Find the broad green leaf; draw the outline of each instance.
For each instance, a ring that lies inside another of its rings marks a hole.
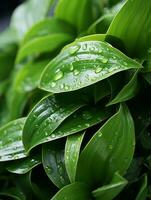
[[[18,7],[17,7],[12,16],[11,21],[11,25],[10,23],[11,28],[15,30],[18,40],[21,40],[30,27],[36,23],[41,20],[46,16],[49,11],[50,7],[53,2],[53,0],[39,0],[37,4],[37,0],[29,0],[27,1]]]
[[[133,75],[130,80],[121,90],[107,105],[111,105],[122,102],[126,101],[134,97],[137,93],[139,88],[138,85],[139,87],[138,82],[138,71],[136,71]]]
[[[135,200],[146,200],[147,198],[147,175],[145,174],[142,178],[141,182],[142,180],[142,184],[138,194],[137,195]]]
[[[40,60],[42,61],[33,62],[29,62],[22,67],[15,75],[14,79],[13,80],[12,86],[9,91],[8,94],[7,102],[9,110],[9,113],[10,119],[14,119],[20,117],[28,99],[28,93],[32,91],[38,87],[40,77],[43,70],[47,64],[48,62],[48,60]]]
[[[121,105],[119,111],[108,120],[96,133],[91,139],[81,153],[79,160],[77,169],[76,180],[79,181],[86,182],[91,187],[102,184],[105,184],[109,182],[114,174],[114,173],[118,171],[120,175],[124,174],[129,166],[132,159],[134,153],[135,139],[134,126],[132,118],[126,105]]]
[[[53,133],[59,137],[63,136],[67,136],[81,131],[97,124],[102,122],[102,121],[107,119],[112,114],[113,110],[111,109],[105,108],[99,105],[97,105],[92,107],[90,106],[86,106],[78,110],[63,121],[60,125]]]
[[[65,137],[63,135],[59,136],[53,134],[53,131],[69,116],[85,104],[80,100],[72,95],[73,94],[65,95],[67,94],[63,94],[61,95],[51,95],[44,98],[34,107],[28,116],[28,117],[25,124],[23,132],[23,141],[26,151],[29,151],[34,147],[42,143],[54,140],[61,137]]]
[[[71,42],[73,38],[73,37],[68,34],[64,33],[54,33],[56,34],[52,34],[35,38],[32,40],[31,40],[21,47],[18,53],[16,60],[16,62],[19,62],[29,56],[31,57],[32,56],[38,55],[44,53],[52,52],[56,50],[69,42]]]
[[[115,17],[110,26],[107,32],[108,37],[106,41],[113,41],[115,37],[116,39],[120,40],[126,50],[127,54],[133,57],[138,57],[142,58],[143,55],[147,53],[147,49],[150,47],[151,41],[150,33],[151,19],[151,14],[150,16],[151,10],[151,1],[145,0],[144,0],[142,5],[142,0],[127,0],[125,4],[118,13]]]
[[[75,179],[77,166],[80,150],[84,135],[84,133],[78,133],[67,137],[67,139],[65,149],[65,164],[68,175],[71,182],[71,183],[75,182]]]
[[[50,18],[47,18],[41,21],[33,26],[32,27],[27,33],[24,38],[23,42],[22,43],[24,44],[30,40],[34,39],[35,38],[48,35],[52,34],[61,33],[66,33],[70,34],[69,33],[74,35],[73,29],[69,26],[70,25],[61,20],[57,19],[53,17]]]
[[[141,65],[135,61],[129,58],[122,53],[105,42],[97,41],[86,41],[84,42],[76,42],[64,48],[58,56],[51,61],[43,72],[40,84],[40,88],[44,90],[56,93],[65,92],[76,90],[88,86],[97,82],[105,79],[121,71],[127,70],[129,69],[136,68],[136,69],[141,67]]]
[[[122,177],[117,173],[116,172],[113,176],[113,177],[111,181],[108,185],[105,185],[97,189],[92,192],[93,195],[96,200],[110,200],[114,199],[117,195],[117,194],[121,192],[121,191],[125,186],[127,184],[127,180]]]
[[[69,179],[66,171],[64,157],[64,146],[62,149],[61,141],[55,141],[57,142],[52,142],[45,144],[43,144],[42,159],[43,166],[47,175],[50,179],[58,188],[62,188],[64,186],[69,184]]]
[[[90,26],[87,32],[89,34],[93,34],[100,33],[98,34],[103,33],[101,34],[105,33],[107,33],[105,32],[109,29],[108,28],[112,21],[114,16],[113,14],[107,14],[102,16]]]
[[[25,118],[20,118],[22,119],[19,119],[12,121],[0,128],[0,161],[5,161],[14,160],[26,157],[26,156],[22,141],[22,132],[25,121]]]
[[[62,199],[69,200],[91,200],[91,196],[89,191],[88,190],[87,186],[83,183],[75,182],[75,183],[68,185],[62,188],[51,200],[64,200]]]
[[[34,155],[29,157],[28,157],[24,159],[20,160],[13,161],[7,164],[6,167],[9,172],[17,174],[24,174],[30,171],[35,167],[41,163],[41,160],[40,155]]]
[[[74,0],[70,1],[66,0],[59,0],[59,1],[56,8],[55,12],[55,16],[59,19],[61,19],[76,27],[77,31],[80,32],[86,30],[91,23],[93,19],[92,18],[92,1],[90,0],[82,0],[84,1],[78,0]],[[68,7],[68,12],[66,12],[66,10]]]

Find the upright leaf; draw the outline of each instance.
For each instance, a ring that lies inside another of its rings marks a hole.
[[[125,105],[121,105],[119,111],[108,120],[97,132],[88,143],[82,152],[80,156],[77,169],[76,180],[79,181],[86,182],[91,187],[97,186],[101,184],[105,184],[110,182],[112,177],[117,170],[121,176],[124,174],[129,166],[133,156],[134,152],[135,138],[133,121],[128,109]]]
[[[107,43],[99,41],[86,41],[82,42],[76,42],[64,48],[60,54],[50,62],[44,71],[42,75],[40,84],[40,88],[55,93],[66,92],[76,90],[88,86],[104,79],[111,76],[116,73],[133,68],[140,68],[141,66],[140,64],[129,58],[119,51]]]
[[[144,0],[142,5],[142,0],[127,0],[125,4],[121,9],[112,22],[107,32],[108,37],[106,41],[113,41],[114,39],[115,38],[123,43],[124,47],[126,50],[127,54],[134,57],[138,57],[142,58],[143,55],[147,53],[147,49],[150,47],[151,43],[151,39],[150,34],[151,34],[150,30],[151,22],[151,14],[150,16],[151,10],[151,1],[145,0]]]
[[[57,187],[61,188],[64,186],[69,184],[69,180],[65,166],[64,155],[64,149],[63,149],[60,141],[55,141],[57,142],[51,142],[43,145],[42,160],[43,166],[47,175],[50,179]]]
[[[56,8],[55,12],[55,16],[58,18],[63,20],[76,27],[79,33],[80,32],[86,30],[86,29],[91,23],[93,19],[92,18],[92,1],[90,0],[82,0],[84,1],[76,0],[69,1],[67,0],[59,0],[59,1]],[[68,8],[68,12],[66,12],[66,8]],[[85,20],[86,19],[88,20]]]
[[[65,149],[65,163],[68,175],[70,179],[71,183],[75,181],[76,172],[77,166],[80,150],[80,149],[84,135],[84,133],[77,133],[79,134],[75,134],[67,137],[67,139]]]

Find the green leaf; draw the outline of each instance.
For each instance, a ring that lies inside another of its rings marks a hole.
[[[48,60],[40,60],[42,61],[32,62],[28,62],[28,64],[23,65],[15,75],[12,85],[8,94],[8,98],[7,102],[9,110],[9,115],[11,120],[17,118],[21,116],[23,110],[28,99],[28,93],[32,91],[38,87],[40,77],[43,70],[47,64],[48,62]]]
[[[30,27],[36,23],[41,20],[46,16],[49,11],[50,7],[53,2],[53,0],[39,0],[37,5],[37,0],[29,0],[27,1],[18,7],[16,9],[13,14],[11,19],[11,23],[10,26],[15,30],[18,40],[21,40]]]
[[[90,0],[82,0],[84,1],[76,0],[69,1],[67,0],[59,0],[59,1],[56,8],[55,12],[55,16],[59,19],[61,19],[76,27],[77,31],[80,32],[86,30],[91,23],[93,19],[92,18],[92,1]],[[68,7],[68,12],[66,12],[66,10]]]
[[[103,33],[101,34],[105,33],[107,33],[105,32],[109,29],[108,28],[112,21],[114,16],[113,14],[107,14],[102,16],[90,26],[87,32],[89,33],[87,34],[93,34],[100,33],[98,34]]]
[[[67,138],[65,149],[65,162],[66,168],[69,178],[71,182],[75,182],[76,171],[77,167],[78,160],[81,146],[84,136],[85,131],[84,133],[80,133],[69,136]]]
[[[53,133],[59,137],[63,136],[61,135],[67,136],[81,131],[97,124],[108,118],[112,113],[112,109],[105,108],[99,105],[97,105],[92,107],[90,106],[86,106],[78,110],[63,121],[60,125]]]
[[[108,185],[105,185],[97,189],[92,192],[93,195],[96,200],[111,200],[115,198],[113,197],[116,197],[118,193],[120,193],[123,188],[124,188],[127,183],[127,180],[122,177],[117,173],[116,172],[113,176],[113,177],[111,181]]]
[[[44,36],[52,34],[61,33],[67,33],[72,35],[73,34],[74,36],[73,28],[71,28],[71,26],[63,21],[55,18],[53,17],[49,18],[47,18],[43,20],[38,23],[37,23],[33,26],[32,27],[26,34],[22,43],[23,44],[27,43],[28,41],[38,37]]]
[[[69,200],[91,200],[90,194],[87,187],[84,183],[75,182],[75,183],[68,185],[61,189],[51,200],[64,200],[62,199]]]
[[[135,200],[146,200],[147,198],[147,175],[145,174],[142,178],[141,180],[142,184],[138,194],[137,195]]]
[[[63,135],[59,136],[53,134],[53,131],[69,116],[85,104],[80,100],[72,95],[72,96],[69,96],[72,94],[66,95],[67,94],[63,94],[61,95],[52,95],[48,96],[43,99],[33,108],[28,117],[25,124],[23,132],[23,141],[26,151],[29,151],[34,147],[45,142],[51,141],[61,137],[65,137]],[[71,98],[72,97],[72,102],[70,98]]]
[[[73,37],[68,34],[64,33],[54,33],[56,34],[52,34],[44,36],[39,37],[29,41],[29,42],[22,46],[19,51],[17,56],[16,61],[18,63],[22,60],[29,56],[31,57],[32,56],[38,55],[44,53],[52,52],[56,50],[69,42],[71,42]]]
[[[43,166],[47,175],[50,179],[58,188],[62,188],[64,186],[69,184],[69,179],[66,171],[64,157],[64,150],[62,147],[62,141],[58,141],[54,142],[51,142],[43,145],[42,158],[42,160]]]
[[[26,157],[26,156],[22,141],[22,132],[25,121],[25,118],[20,118],[22,119],[19,119],[12,121],[0,128],[0,161],[5,161],[14,160]]]
[[[79,181],[86,182],[91,187],[102,184],[105,184],[109,182],[114,174],[114,173],[118,171],[120,175],[123,175],[126,171],[130,164],[134,153],[135,139],[134,126],[132,118],[126,105],[121,105],[119,111],[108,120],[96,133],[88,143],[84,149],[81,153],[79,160],[77,169],[76,180]]]
[[[29,157],[28,157],[24,159],[20,160],[13,161],[7,164],[6,167],[9,172],[17,174],[24,174],[30,171],[35,167],[41,163],[41,160],[40,155],[34,155]]]
[[[107,105],[111,105],[123,102],[133,98],[138,92],[139,87],[137,86],[139,86],[138,83],[138,71],[136,71],[133,75],[130,80],[120,91]]]
[[[151,19],[151,14],[150,16],[151,10],[151,1],[145,0],[144,0],[142,5],[142,0],[136,0],[130,1],[132,0],[127,0],[125,4],[118,13],[115,17],[110,26],[107,32],[108,37],[106,41],[114,41],[115,38],[123,43],[124,48],[126,49],[126,53],[131,56],[133,57],[137,57],[142,58],[143,55],[147,53],[147,49],[150,47],[151,41],[150,33]]]
[[[124,70],[127,70],[133,68],[140,68],[141,66],[140,64],[129,58],[119,51],[107,43],[99,41],[86,41],[84,42],[75,42],[71,45],[65,47],[59,55],[51,61],[43,72],[40,84],[40,88],[44,90],[56,93],[65,92],[76,90],[90,85],[102,80],[113,75],[114,74]]]

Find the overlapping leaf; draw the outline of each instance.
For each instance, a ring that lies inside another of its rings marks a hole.
[[[133,156],[135,143],[134,126],[133,121],[128,109],[125,105],[121,105],[119,111],[108,120],[97,132],[88,143],[82,152],[80,156],[77,169],[76,180],[80,181],[85,182],[91,187],[93,187],[100,184],[104,184],[109,182],[116,171],[118,171],[120,175],[124,174],[129,166]],[[127,148],[124,147],[127,146]]]
[[[23,142],[25,146],[25,149],[28,151],[35,146],[42,143],[54,140],[61,137],[64,137],[64,135],[59,136],[54,134],[53,133],[54,130],[69,116],[85,104],[79,100],[79,97],[74,97],[74,101],[70,99],[72,95],[68,95],[64,94],[66,95],[51,95],[41,100],[33,109],[29,115],[27,119],[24,127],[23,138]]]
[[[44,90],[56,93],[65,92],[76,90],[90,85],[109,77],[118,72],[134,68],[138,69],[142,66],[133,60],[129,58],[113,47],[107,43],[99,41],[87,41],[83,42],[76,42],[64,48],[60,54],[55,58],[51,61],[44,71],[42,75],[40,84],[40,88],[44,89]]]

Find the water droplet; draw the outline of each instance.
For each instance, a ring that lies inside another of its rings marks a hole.
[[[89,112],[85,111],[82,115],[84,119],[86,119],[87,120],[92,118],[92,116]]]
[[[87,44],[83,44],[82,48],[84,51],[87,50]]]
[[[45,136],[48,136],[50,134],[47,132],[45,132]]]
[[[125,61],[124,64],[126,67],[128,65]]]
[[[71,47],[69,51],[70,54],[72,55],[76,53],[79,49],[80,48],[77,44],[76,46]]]
[[[79,74],[80,73],[76,68],[73,73],[75,76]]]
[[[70,86],[66,85],[64,86],[65,90],[69,90],[69,87]]]
[[[51,82],[51,87],[55,87],[56,85],[56,83],[55,82]]]
[[[102,49],[99,49],[98,52],[101,53],[102,53]]]
[[[95,73],[99,73],[103,70],[102,69],[101,67],[98,67],[95,69]]]
[[[74,68],[72,63],[71,62],[69,70],[72,71],[73,71]]]
[[[55,76],[54,77],[55,82],[56,81],[62,78],[63,76],[63,72],[59,69],[58,71],[57,69]]]
[[[108,61],[108,59],[104,58],[102,59],[102,63],[106,64]]]
[[[46,166],[45,168],[46,172],[50,173],[52,171],[50,166]]]
[[[54,138],[57,136],[55,134],[51,134],[51,137]]]
[[[102,133],[101,131],[98,135],[98,137],[102,137]]]
[[[85,126],[88,127],[91,125],[87,123],[86,122]]]

